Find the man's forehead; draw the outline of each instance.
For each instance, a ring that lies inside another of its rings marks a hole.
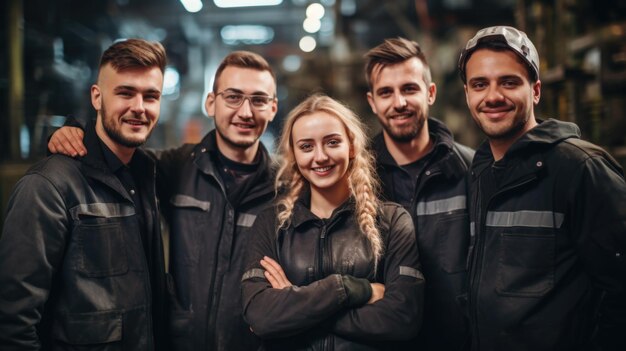
[[[235,66],[227,66],[219,76],[217,84],[219,90],[223,90],[230,89],[240,91],[247,93],[264,92],[271,95],[276,89],[276,82],[270,72],[266,70],[260,70]]]
[[[420,81],[423,81],[423,65],[418,58],[409,58],[407,60],[391,64],[378,64],[373,67],[371,78],[372,86],[379,85],[382,81],[385,85],[391,83],[397,85],[394,83],[405,84],[402,82],[398,81],[396,75],[392,77],[388,75],[391,71],[395,71],[403,73],[402,76],[411,80],[416,77],[408,75],[415,74],[419,75]]]
[[[98,82],[101,83],[109,81],[114,81],[116,86],[122,81],[155,81],[158,83],[162,84],[164,76],[159,67],[155,66],[149,67],[136,67],[120,69],[116,69],[112,65],[108,64],[102,67],[101,66],[98,76]]]

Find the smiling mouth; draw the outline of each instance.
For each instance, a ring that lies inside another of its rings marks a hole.
[[[125,123],[135,126],[149,125],[148,124],[148,122],[146,121],[135,119],[123,119],[122,122]]]
[[[316,167],[311,169],[315,172],[323,173],[328,171],[334,167],[335,166],[327,166],[325,167]]]
[[[405,120],[410,118],[413,117],[414,114],[412,113],[403,113],[405,114],[394,115],[389,117],[389,119],[394,120]]]
[[[235,123],[233,123],[233,125],[239,128],[246,129],[252,129],[256,126],[253,124]]]

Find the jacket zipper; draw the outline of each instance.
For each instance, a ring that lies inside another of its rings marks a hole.
[[[483,229],[485,225],[487,215],[487,211],[483,211],[479,206],[480,202],[480,197],[481,185],[479,180],[477,196],[474,200],[475,207],[477,210],[479,221],[475,222],[475,238],[473,259],[471,260],[469,269],[471,273],[470,286],[471,292],[468,297],[469,305],[471,309],[470,316],[474,327],[473,333],[475,337],[476,350],[480,350],[480,337],[478,325],[478,308],[477,297],[479,290],[479,285],[482,269],[479,269],[483,261],[484,246],[481,239],[485,239],[479,234],[483,233]],[[488,209],[491,201],[495,198],[502,194],[531,182],[538,177],[534,174],[531,176],[523,179],[516,183],[502,189],[492,195],[485,204],[485,209]]]
[[[318,253],[319,251],[318,260],[318,275],[317,279],[322,279],[324,276],[324,266],[325,246],[327,226],[326,222],[324,221],[322,226],[318,243]]]

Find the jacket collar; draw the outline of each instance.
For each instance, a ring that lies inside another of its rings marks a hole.
[[[355,208],[355,199],[351,195],[344,203],[334,210],[329,218],[325,220],[321,219],[311,212],[310,207],[311,193],[309,188],[305,188],[294,205],[291,224],[294,228],[311,221],[316,222],[324,221],[331,224],[335,222],[339,218],[343,217],[347,213],[353,212]]]
[[[217,152],[219,152],[216,139],[216,130],[214,129],[205,136],[200,143],[195,146],[192,153],[193,161],[197,168],[202,172],[213,177],[220,185],[225,192],[224,184],[216,167],[218,160]],[[268,193],[273,193],[273,180],[274,170],[269,153],[262,143],[259,143],[258,155],[259,159],[259,167],[253,176],[256,183],[250,189],[248,193],[243,200],[244,203],[248,199],[260,197]]]
[[[476,152],[472,165],[472,176],[475,178],[486,169],[493,165],[500,168],[515,169],[514,171],[508,172],[503,184],[514,182],[517,179],[529,176],[529,174],[538,172],[544,169],[546,166],[544,161],[543,152],[564,140],[571,138],[580,139],[580,129],[573,123],[560,121],[553,119],[547,120],[538,120],[538,125],[519,138],[507,151],[502,159],[495,163],[488,141],[483,142]]]
[[[434,140],[433,152],[443,152],[452,150],[454,143],[452,134],[445,124],[438,120],[432,117],[427,120],[430,137]],[[385,143],[383,132],[380,132],[373,140],[372,147],[377,156],[377,162],[384,165],[398,167],[398,165],[389,152]]]
[[[434,141],[431,157],[435,157],[428,169],[432,173],[440,171],[445,176],[449,178],[456,178],[465,176],[467,169],[464,161],[460,160],[453,150],[454,146],[454,140],[451,131],[446,127],[444,123],[432,117],[427,120],[430,136]],[[399,167],[387,149],[382,132],[374,138],[372,147],[377,156],[375,161],[384,167]]]
[[[103,183],[118,193],[127,200],[132,201],[130,197],[122,184],[109,168],[105,160],[101,144],[101,140],[95,130],[95,121],[91,120],[86,124],[84,142],[88,153],[80,159],[85,176],[89,177]],[[155,162],[140,149],[136,148],[134,157],[138,157],[138,164],[147,165],[146,172],[152,171],[154,173]]]

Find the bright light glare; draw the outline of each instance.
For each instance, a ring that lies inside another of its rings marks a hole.
[[[324,15],[325,11],[323,6],[321,4],[317,3],[312,3],[307,7],[306,12],[306,16],[309,18],[321,19]]]
[[[304,20],[303,24],[303,28],[306,32],[311,33],[315,33],[319,31],[321,27],[321,21],[318,19],[308,17]]]
[[[171,67],[166,67],[164,75],[163,95],[169,95],[173,94],[177,92],[180,80],[180,74],[175,68]]]
[[[309,36],[303,36],[299,42],[299,46],[302,51],[307,52],[311,52],[315,49],[316,45],[316,41],[313,37]]]
[[[283,67],[286,71],[291,72],[295,72],[299,70],[301,66],[301,60],[300,56],[296,55],[287,55],[283,60]]]
[[[182,4],[187,11],[191,13],[195,13],[201,10],[203,6],[202,1],[200,0],[180,0]]]
[[[244,7],[259,6],[274,6],[282,4],[282,0],[214,0],[214,2],[217,7],[224,8]]]
[[[258,25],[227,25],[222,28],[220,33],[225,44],[232,45],[242,44],[251,45],[266,44],[272,41],[274,37],[274,30],[270,27]]]

